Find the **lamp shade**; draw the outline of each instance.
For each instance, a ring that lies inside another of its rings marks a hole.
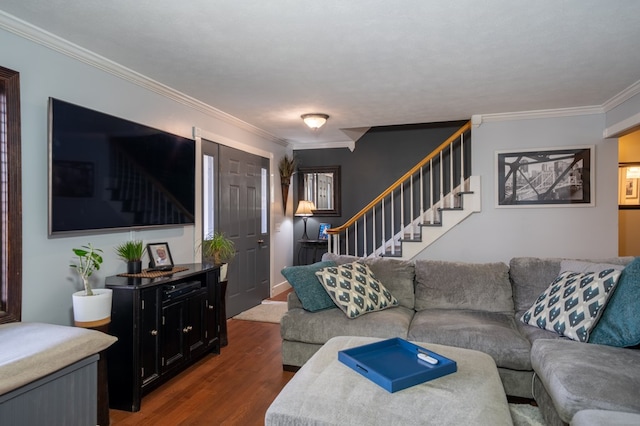
[[[325,124],[329,117],[327,114],[315,113],[310,114],[305,114],[301,116],[301,117],[306,125],[313,130],[316,130],[320,128]]]
[[[295,213],[295,216],[302,216],[304,217],[313,215],[313,211],[316,207],[312,201],[304,200],[300,200],[297,209]]]

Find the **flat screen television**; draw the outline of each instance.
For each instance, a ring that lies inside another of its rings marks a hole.
[[[49,236],[154,227],[193,225],[195,214],[195,140],[182,137],[49,97]]]

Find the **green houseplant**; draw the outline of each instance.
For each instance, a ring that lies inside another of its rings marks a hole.
[[[70,265],[70,267],[75,269],[83,283],[85,295],[88,296],[92,296],[93,292],[88,278],[94,273],[92,272],[99,270],[102,263],[103,263],[102,250],[95,248],[89,243],[89,244],[80,248],[73,248],[72,251],[76,255],[78,260]]]
[[[233,259],[236,253],[234,243],[221,232],[215,232],[205,237],[201,244],[202,254],[203,258],[212,258],[215,264],[228,263]]]
[[[89,244],[78,248],[73,248],[72,250],[78,260],[70,264],[71,268],[75,269],[82,281],[84,289],[72,294],[74,319],[77,326],[86,327],[95,327],[104,325],[110,323],[112,296],[112,289],[92,289],[90,283],[89,279],[95,271],[99,270],[103,260],[102,255],[103,251]]]
[[[132,241],[127,241],[115,247],[115,251],[118,256],[127,263],[127,273],[132,274],[136,274],[141,272],[141,262],[144,251],[143,241],[139,240],[130,240]]]

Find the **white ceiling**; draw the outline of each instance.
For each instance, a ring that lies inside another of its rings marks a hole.
[[[360,133],[357,129],[378,126],[469,119],[471,115],[593,106],[600,106],[640,80],[640,0],[396,0],[336,0],[314,1],[292,0],[186,0],[0,0],[1,10],[205,103],[292,144],[318,144],[345,141]],[[320,111],[331,116],[326,126],[315,134],[303,126],[300,114]]]

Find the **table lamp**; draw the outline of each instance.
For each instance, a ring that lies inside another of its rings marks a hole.
[[[299,216],[303,218],[304,226],[304,232],[302,236],[303,241],[308,239],[307,232],[307,221],[308,217],[313,215],[313,210],[315,210],[315,206],[312,201],[304,200],[300,200],[296,211],[294,216]]]

